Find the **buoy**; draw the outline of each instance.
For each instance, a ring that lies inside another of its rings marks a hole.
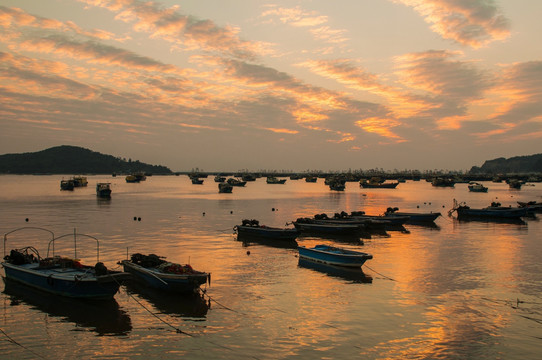
[[[275,208],[273,206],[272,211],[275,211]]]
[[[205,212],[203,212],[202,215],[205,216]]]
[[[421,206],[417,205],[417,209],[418,208]]]
[[[25,221],[28,222],[29,220],[29,218],[26,218]]]
[[[250,251],[247,251],[247,255],[250,255]]]
[[[133,220],[136,221],[137,219],[138,218],[134,216]]]
[[[230,214],[233,214],[233,211],[230,211]]]
[[[141,217],[137,217],[139,218],[136,220],[141,221]]]

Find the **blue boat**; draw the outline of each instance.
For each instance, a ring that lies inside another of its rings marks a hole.
[[[314,247],[315,248],[298,247],[300,259],[306,259],[327,264],[339,266],[352,267],[360,267],[368,260],[373,259],[372,255],[366,253],[330,246],[321,244]]]
[[[200,287],[208,281],[210,285],[210,274],[208,273],[195,270],[188,264],[182,265],[165,261],[164,258],[153,254],[147,255],[137,253],[131,255],[131,260],[124,260],[120,262],[123,265],[124,271],[133,275],[135,279],[153,288],[175,293],[196,293]]]
[[[242,225],[237,225],[233,228],[239,236],[244,236],[257,237],[261,238],[278,240],[289,241],[294,241],[299,234],[299,230],[296,228],[281,228],[271,227],[259,224],[257,220],[246,220],[242,220]]]
[[[129,274],[117,271],[109,271],[103,263],[99,261],[99,251],[96,266],[82,265],[77,258],[77,253],[73,258],[54,256],[55,241],[71,235],[76,245],[77,237],[88,237],[96,240],[98,250],[99,244],[97,239],[91,236],[83,234],[67,234],[56,238],[52,232],[46,229],[26,227],[9,232],[4,235],[4,261],[1,265],[4,267],[6,279],[20,283],[49,293],[72,298],[97,299],[112,299],[120,287],[122,281],[128,278]],[[36,248],[32,246],[28,246],[11,250],[9,255],[5,255],[6,249],[7,235],[23,229],[35,229],[47,231],[53,236],[49,243],[46,257],[42,258]],[[52,246],[53,256],[49,255]]]

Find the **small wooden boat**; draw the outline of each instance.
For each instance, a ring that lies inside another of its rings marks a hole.
[[[71,179],[69,180],[61,180],[60,187],[61,190],[74,190],[75,185],[73,180]]]
[[[430,223],[435,221],[441,214],[440,212],[419,213],[415,212],[400,212],[398,208],[394,208],[388,207],[384,215],[386,217],[401,216],[399,217],[403,216],[410,217],[406,223]]]
[[[498,203],[492,203],[492,205],[484,208],[471,208],[464,203],[458,204],[454,199],[454,206],[449,212],[449,216],[455,211],[459,219],[464,218],[476,218],[517,219],[524,217],[528,215],[528,208],[521,208],[503,207]]]
[[[219,183],[218,185],[219,193],[232,193],[233,190],[233,186],[227,183]]]
[[[486,187],[480,183],[472,182],[470,184],[469,182],[468,188],[470,192],[488,192],[488,187]]]
[[[306,259],[327,264],[339,266],[352,267],[360,267],[368,260],[373,259],[372,255],[365,253],[321,244],[314,247],[315,248],[298,247],[300,259]]]
[[[336,181],[329,184],[330,190],[339,191],[344,191],[345,189],[345,184],[344,182]]]
[[[196,177],[191,177],[191,180],[192,184],[200,185],[203,184],[204,180]]]
[[[266,182],[268,184],[285,184],[286,180],[287,179],[279,179],[275,177],[267,177]]]
[[[200,286],[208,281],[210,285],[210,273],[203,272],[194,270],[189,264],[182,265],[165,261],[164,258],[153,254],[147,255],[137,253],[131,255],[131,260],[124,260],[119,263],[123,265],[125,271],[131,274],[138,280],[151,287],[169,292],[182,293],[196,293]]]
[[[215,182],[220,183],[224,183],[226,181],[226,177],[220,175],[216,175],[214,179]]]
[[[228,180],[227,178],[227,183],[231,185],[232,186],[244,187],[246,185],[246,181],[242,181],[238,179],[234,178],[229,178]]]
[[[236,231],[239,236],[247,236],[287,241],[294,241],[299,234],[299,230],[296,228],[281,228],[271,227],[259,224],[258,220],[242,220],[242,225],[236,225],[233,230]]]
[[[329,234],[344,235],[351,234],[356,234],[360,232],[362,226],[361,224],[341,223],[322,222],[320,221],[308,218],[299,218],[293,222],[294,227],[297,229],[304,232],[320,233]]]
[[[88,184],[87,178],[83,176],[73,176],[71,180],[73,181],[75,187],[86,187]]]
[[[98,250],[99,244],[97,239],[91,236],[83,234],[67,234],[56,238],[52,232],[46,229],[26,227],[14,230],[4,235],[4,253],[8,235],[19,230],[30,229],[37,229],[49,232],[53,236],[49,243],[46,257],[42,258],[36,248],[32,246],[28,246],[11,250],[9,255],[5,256],[3,264],[6,278],[49,293],[72,298],[97,299],[112,299],[120,287],[122,281],[127,279],[129,275],[122,272],[108,270],[104,264],[99,261],[99,251],[96,266],[89,266],[81,264],[75,255],[73,259],[53,255],[49,256],[51,245],[54,252],[54,242],[62,238],[73,235],[75,245],[78,237],[88,237],[96,240]]]
[[[97,183],[96,188],[96,193],[98,197],[105,198],[110,198],[112,190],[111,191],[110,183]]]
[[[535,201],[523,202],[519,201],[517,202],[520,208],[527,208],[529,212],[533,213],[536,212],[542,212],[542,203],[540,202]]]
[[[399,182],[394,182],[388,183],[371,180],[369,181],[365,180],[361,180],[359,185],[363,188],[373,188],[390,189],[394,189],[398,186]]]
[[[446,178],[436,177],[431,181],[432,185],[432,186],[439,187],[454,187],[455,185],[455,180],[450,178]]]

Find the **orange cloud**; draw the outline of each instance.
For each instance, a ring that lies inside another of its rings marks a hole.
[[[406,141],[392,131],[390,130],[393,128],[400,125],[399,121],[389,119],[374,117],[356,121],[356,125],[365,131],[370,133],[374,133],[387,138],[400,142]]]
[[[446,39],[451,39],[463,45],[478,48],[497,40],[504,40],[510,36],[509,25],[509,21],[500,11],[493,1],[481,0],[458,1],[454,0],[394,0],[395,2],[402,3],[413,8],[424,17],[426,22],[431,24],[431,29]]]

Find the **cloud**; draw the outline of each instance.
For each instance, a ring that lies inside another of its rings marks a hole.
[[[236,58],[253,60],[258,56],[258,52],[265,48],[265,44],[246,41],[241,40],[238,36],[238,30],[232,27],[220,27],[210,20],[203,20],[179,13],[177,5],[166,9],[156,2],[133,0],[78,0],[86,4],[107,9],[117,14],[116,19],[132,24],[135,31],[148,33],[151,38],[160,38],[189,50],[201,49],[202,50],[216,52]]]
[[[501,12],[493,0],[391,0],[397,3],[402,3],[413,8],[417,12],[424,17],[425,21],[431,24],[431,29],[446,39],[451,39],[462,45],[478,48],[498,40],[504,40],[510,36],[509,25],[509,21]]]

